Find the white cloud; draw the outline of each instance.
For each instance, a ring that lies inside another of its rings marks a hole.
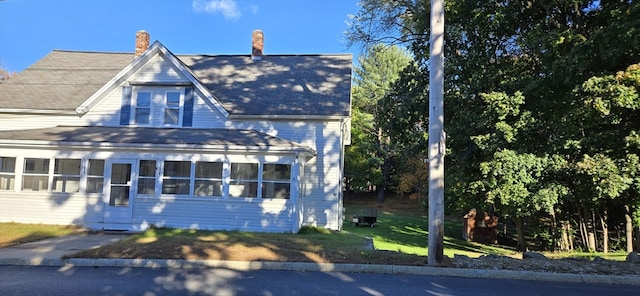
[[[235,20],[241,18],[241,13],[235,1],[233,0],[193,0],[192,5],[194,11],[199,12],[203,12],[212,14],[219,13],[223,15],[225,19]]]

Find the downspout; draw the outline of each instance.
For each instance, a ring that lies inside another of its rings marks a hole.
[[[300,152],[296,152],[294,160],[292,166],[292,171],[293,183],[291,187],[291,198],[292,196],[291,205],[292,218],[291,225],[291,232],[296,233],[300,230],[301,226],[302,216],[303,210],[301,206],[300,198],[301,192],[301,179],[300,175],[301,171]]]
[[[344,188],[344,169],[345,147],[345,136],[347,131],[346,127],[347,119],[341,119],[340,124],[340,159],[339,166],[338,195],[338,207],[339,211],[338,215],[338,231],[342,230],[345,214],[346,209],[345,209],[343,200]]]

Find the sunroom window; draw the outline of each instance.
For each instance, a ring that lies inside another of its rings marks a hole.
[[[14,190],[15,186],[15,171],[16,157],[0,157],[0,190]]]
[[[53,186],[52,189],[53,192],[79,192],[80,176],[80,171],[81,159],[55,159],[54,166]]]
[[[223,184],[222,180],[223,166],[223,162],[202,162],[196,162],[195,170],[194,189],[194,196],[222,196],[222,190]]]
[[[156,160],[140,160],[139,172],[138,181],[138,185],[137,194],[155,195],[156,171]]]
[[[103,193],[104,175],[104,171],[105,161],[98,159],[89,159],[88,163],[86,193]]]
[[[191,180],[190,176],[191,166],[191,161],[164,161],[164,169],[162,189],[162,194],[186,195],[190,195],[190,184]]]
[[[291,169],[289,164],[263,164],[262,191],[262,198],[290,199],[290,173]]]
[[[245,197],[254,198],[258,196],[258,163],[231,163],[231,178],[229,188],[229,197]]]
[[[43,191],[47,191],[48,187],[49,167],[50,159],[36,158],[26,158],[24,164],[23,176],[22,181],[22,190]]]

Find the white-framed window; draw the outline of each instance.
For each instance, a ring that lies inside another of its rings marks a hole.
[[[168,90],[163,93],[164,100],[163,109],[164,109],[163,116],[163,125],[174,126],[180,125],[182,120],[183,94],[183,90]]]
[[[223,196],[223,162],[213,162],[197,161],[195,165],[194,186],[194,196]]]
[[[137,191],[138,194],[153,195],[155,194],[156,174],[156,160],[140,160],[139,163],[138,186]]]
[[[190,195],[191,179],[191,161],[164,161],[164,171],[162,181],[162,194],[181,195]]]
[[[15,173],[16,157],[0,157],[0,190],[15,190]]]
[[[262,175],[262,198],[290,199],[290,184],[291,176],[291,165],[287,164],[263,164]]]
[[[259,182],[258,177],[259,169],[258,171],[259,163],[231,163],[231,167],[229,190],[229,197],[243,197],[254,198],[258,197],[258,186]]]
[[[135,98],[132,103],[133,107],[133,123],[137,125],[152,125],[152,112],[153,92],[150,90],[137,90],[135,93]]]
[[[86,193],[102,193],[104,184],[104,172],[105,160],[99,159],[89,159],[88,162],[87,172],[87,176]]]
[[[133,125],[142,126],[165,126],[174,127],[181,126],[183,122],[185,98],[185,87],[145,87],[141,86],[133,89],[131,105],[132,115],[129,123]]]
[[[56,158],[54,162],[54,170],[52,192],[79,192],[80,186],[81,159],[64,159]]]
[[[22,180],[22,190],[43,191],[48,191],[49,169],[50,159],[46,158],[25,158],[24,162],[24,166]]]

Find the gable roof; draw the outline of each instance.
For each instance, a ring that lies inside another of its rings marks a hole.
[[[315,155],[315,150],[307,146],[252,130],[161,128],[86,126],[56,126],[58,127],[36,129],[0,131],[0,144],[15,144],[27,142],[32,145],[45,145],[68,146],[79,145],[83,147],[93,146],[106,147],[129,147],[134,146],[138,148],[151,147],[155,149],[165,146],[169,149],[173,150],[181,148],[190,149],[204,149],[229,151],[238,150],[243,152],[258,151],[304,152],[310,155]]]
[[[334,116],[345,117],[350,115],[351,64],[352,58],[351,54],[337,54],[335,55],[269,55],[258,61],[253,61],[250,55],[179,55],[175,56],[227,111],[232,116],[268,117],[277,116],[318,116],[323,117]],[[110,53],[54,50],[42,59],[17,75],[0,83],[0,109],[10,109],[28,111],[55,111],[72,112],[120,73],[134,61],[134,53]]]

